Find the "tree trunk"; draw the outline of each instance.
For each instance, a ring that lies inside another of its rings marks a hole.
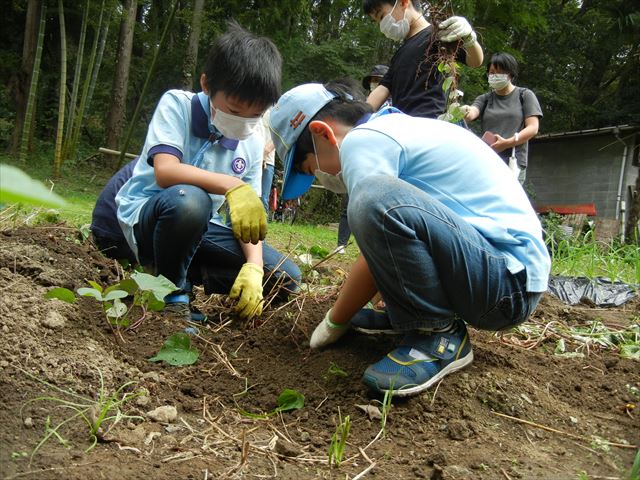
[[[39,30],[38,28],[37,45],[33,65],[26,108],[24,115],[19,156],[22,163],[26,163],[27,154],[31,143],[34,120],[33,122],[36,100],[37,90],[39,78],[46,20],[45,15],[46,9],[46,5],[42,3],[41,8]],[[17,128],[14,132],[18,131]]]
[[[183,66],[183,71],[182,88],[185,90],[192,90],[194,83],[194,76],[196,72],[196,66],[198,55],[198,51],[201,28],[201,22],[204,0],[193,0],[193,14],[188,46]]]
[[[130,121],[126,136],[120,147],[120,153],[114,173],[123,165],[124,160],[128,146],[144,100],[152,77],[155,73],[155,68],[160,52],[163,51],[168,32],[171,26],[176,12],[179,5],[179,0],[174,0],[172,8],[156,48],[148,70],[146,78],[139,96],[138,102],[135,109],[132,117]]]
[[[86,39],[87,28],[90,4],[90,0],[86,0],[82,21],[80,37],[76,57],[74,74],[70,100],[69,105],[69,115],[65,131],[62,160],[63,162],[71,157],[71,152],[74,148],[72,139],[74,134],[73,130],[76,123],[76,116],[78,113],[78,102],[80,86],[80,80],[82,72],[84,60],[84,50]],[[87,72],[87,77],[91,74]]]
[[[130,66],[137,6],[137,0],[125,0],[124,7],[123,16],[121,20],[117,52],[116,54],[117,62],[112,91],[112,100],[110,109],[107,120],[107,147],[114,150],[118,150],[123,127],[125,123],[126,110],[125,106],[128,87],[128,81]]]
[[[22,61],[20,71],[15,74],[15,78],[11,82],[15,90],[14,94],[16,109],[16,116],[10,149],[11,153],[16,153],[20,145],[22,137],[22,132],[27,108],[28,96],[28,89],[31,83],[31,76],[35,59],[42,2],[41,0],[29,0],[28,3],[23,44],[23,50]]]
[[[640,172],[639,171],[636,181],[635,188],[635,193],[632,204],[630,208],[628,220],[625,230],[625,243],[632,244],[634,243],[640,245],[640,233],[639,231],[640,225]]]
[[[61,172],[62,158],[62,150],[64,129],[66,94],[67,60],[66,32],[64,15],[63,0],[58,0],[58,4],[60,29],[60,46],[61,50],[60,59],[60,77],[59,102],[57,128],[55,147],[53,173],[53,177],[59,177]]]

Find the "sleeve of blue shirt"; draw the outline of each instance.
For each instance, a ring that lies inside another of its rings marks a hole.
[[[149,125],[145,145],[147,156],[147,162],[152,163],[151,157],[158,153],[168,153],[178,157],[182,161],[184,153],[186,149],[185,144],[189,136],[190,120],[190,102],[177,98],[181,95],[185,95],[185,92],[172,90],[165,93],[160,100]]]
[[[403,149],[399,143],[389,136],[376,130],[372,130],[363,126],[355,129],[348,133],[341,146],[340,153],[342,175],[347,187],[349,195],[358,183],[373,175],[386,175],[401,179],[405,156]]]

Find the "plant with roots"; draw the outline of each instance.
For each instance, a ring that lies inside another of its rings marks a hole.
[[[58,407],[67,409],[74,413],[55,425],[49,414],[46,419],[44,435],[32,452],[30,458],[31,460],[47,441],[54,437],[67,448],[70,443],[61,435],[61,429],[66,425],[78,420],[86,424],[91,443],[85,452],[92,450],[96,445],[98,441],[103,439],[121,420],[145,420],[141,417],[123,413],[122,406],[147,392],[142,389],[133,392],[129,388],[137,382],[131,381],[124,383],[113,392],[109,392],[105,389],[103,373],[98,369],[100,388],[96,399],[80,395],[72,391],[62,389],[24,370],[19,369],[29,378],[57,392],[63,396],[49,395],[41,396],[28,401],[21,407],[20,414],[31,403],[47,401],[52,402]]]
[[[430,20],[433,30],[430,41],[425,50],[425,57],[420,66],[425,63],[431,65],[427,82],[436,81],[441,76],[443,80],[442,85],[446,98],[446,107],[444,113],[440,115],[438,119],[454,123],[461,121],[466,116],[460,105],[462,93],[458,88],[458,71],[460,66],[456,60],[459,49],[463,47],[463,40],[447,43],[437,40],[440,23],[453,15],[452,7],[447,5],[430,4],[425,14]]]

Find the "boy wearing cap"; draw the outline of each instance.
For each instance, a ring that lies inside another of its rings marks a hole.
[[[349,192],[349,223],[363,255],[356,261],[335,303],[311,335],[311,348],[322,348],[338,340],[347,330],[350,322],[363,331],[380,330],[404,335],[397,348],[365,370],[362,381],[378,392],[393,390],[394,395],[407,396],[423,391],[448,374],[471,364],[473,356],[466,324],[489,330],[508,329],[528,319],[546,288],[551,263],[542,236],[540,223],[524,192],[499,157],[475,135],[450,123],[405,115],[391,107],[372,114],[369,104],[356,101],[342,85],[304,84],[285,93],[271,111],[271,125],[275,145],[285,164],[283,195],[286,199],[304,194],[316,177],[327,189]],[[387,311],[370,323],[367,317],[351,320],[378,289],[387,303]]]
[[[444,78],[438,70],[438,52],[443,43],[458,42],[462,43],[457,50],[456,60],[473,68],[481,66],[483,59],[483,51],[471,26],[465,18],[457,16],[450,17],[438,25],[437,39],[434,35],[434,28],[422,14],[419,0],[367,0],[363,0],[363,12],[379,25],[382,34],[396,42],[403,42],[392,58],[389,68],[376,89],[372,91],[366,101],[377,111],[391,95],[394,106],[409,115],[427,118],[437,118],[446,109],[446,92],[441,88]]]
[[[178,286],[179,291],[165,298],[168,310],[183,319],[190,319],[187,272],[192,260],[215,274],[210,282],[239,300],[235,309],[241,317],[250,318],[262,312],[264,269],[273,270],[283,259],[281,254],[261,244],[266,234],[266,214],[260,199],[263,141],[261,136],[253,133],[263,113],[279,97],[281,77],[281,57],[275,45],[268,38],[255,36],[231,22],[226,33],[217,38],[209,54],[200,82],[203,91],[197,94],[172,89],[162,96],[150,122],[144,146],[131,178],[119,191],[116,198],[118,220],[129,245],[142,265],[149,267],[154,274],[162,274]],[[217,213],[225,198],[230,211],[231,229],[226,226]],[[288,278],[290,284],[299,279],[299,270],[294,265],[291,270],[297,278]]]

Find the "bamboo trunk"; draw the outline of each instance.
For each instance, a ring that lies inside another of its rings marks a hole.
[[[170,14],[155,52],[137,104],[132,118],[129,125],[125,139],[120,149],[121,153],[117,164],[116,171],[120,169],[124,161],[125,153],[127,149],[138,117],[140,112],[141,106],[145,98],[149,83],[153,75],[159,54],[164,45],[167,34],[176,12],[179,1],[175,0]]]
[[[27,104],[24,121],[22,128],[22,135],[19,158],[21,163],[26,163],[26,159],[29,143],[31,128],[39,78],[41,60],[44,40],[44,36],[46,21],[46,6],[44,1],[41,6],[40,19],[36,49],[32,72]]]
[[[89,10],[90,2],[87,0],[84,11],[83,16],[76,60],[71,97],[69,104],[69,117],[66,125],[62,158],[62,163],[70,157],[71,144],[73,133],[73,129],[76,123],[78,95],[80,86],[80,77],[82,73],[82,65],[84,61],[84,48],[86,37]]]
[[[65,110],[66,92],[67,60],[66,36],[63,1],[58,0],[60,31],[61,60],[60,67],[61,71],[59,95],[59,99],[58,118],[55,148],[54,164],[53,173],[54,177],[59,177],[61,172],[62,160],[62,151],[64,131]]]

